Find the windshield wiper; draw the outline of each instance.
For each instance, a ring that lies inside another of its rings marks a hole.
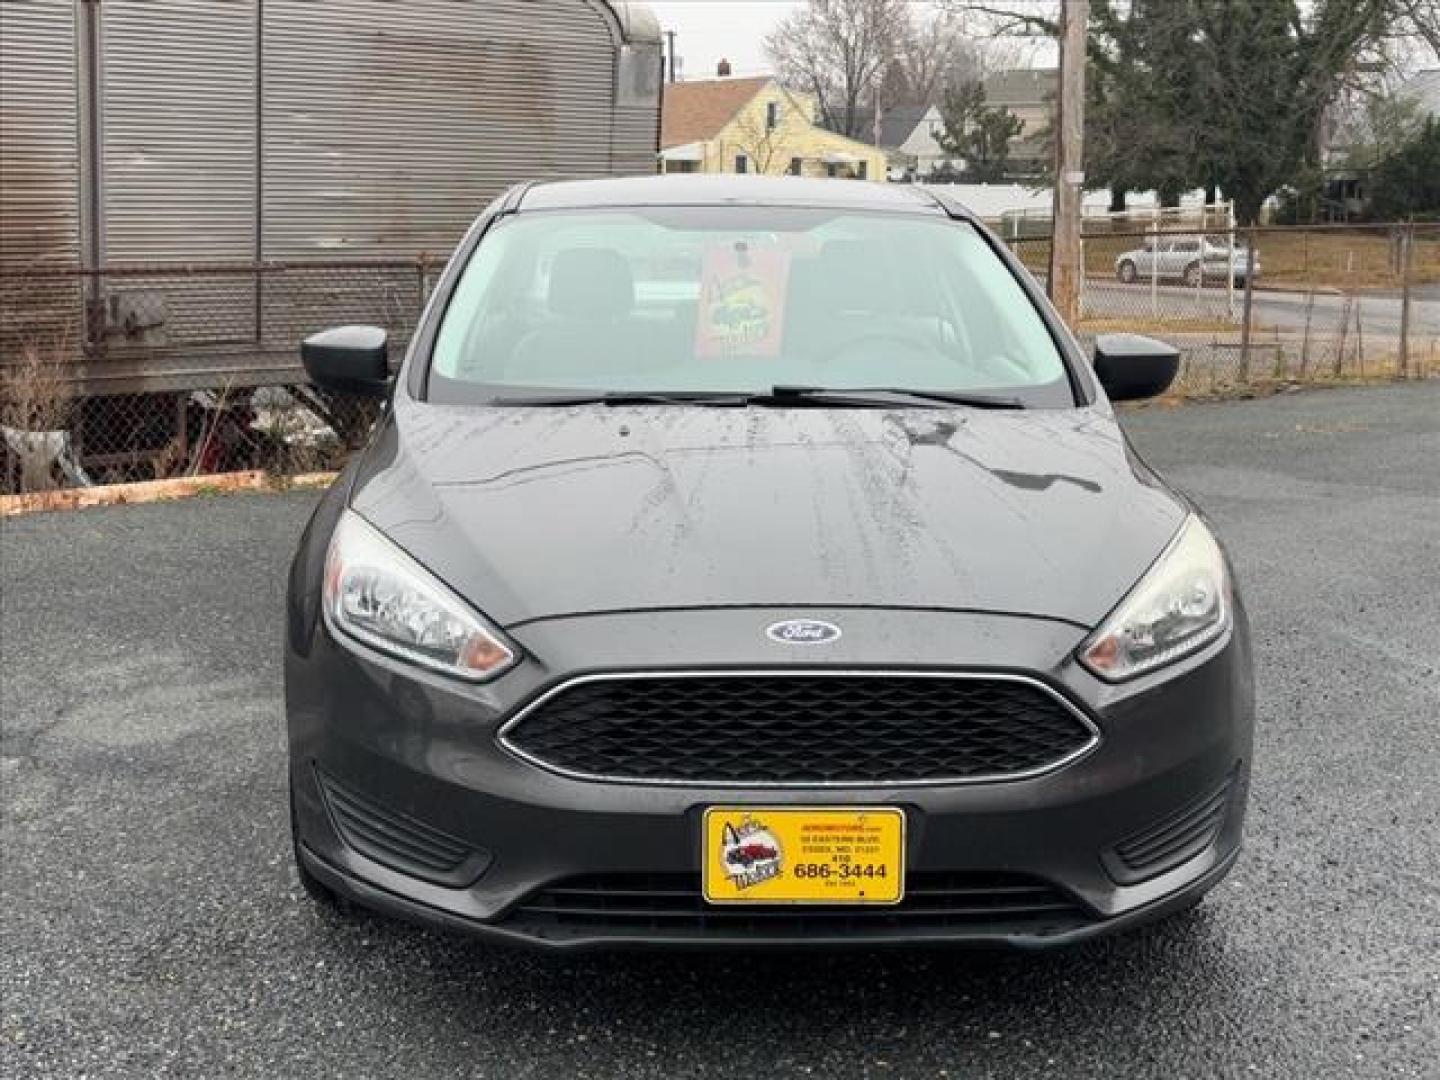
[[[743,406],[783,407],[787,406],[889,408],[955,406],[992,409],[1023,409],[1025,404],[1018,398],[944,391],[917,390],[896,388],[837,388],[777,385],[768,393],[740,393],[724,391],[614,391],[585,393],[496,397],[488,403],[499,406],[561,407],[590,405],[627,406],[658,404],[666,405]]]
[[[611,406],[624,406],[654,404],[691,404],[725,406],[742,406],[751,402],[748,395],[729,392],[648,392],[609,391],[605,392],[530,396],[507,396],[494,398],[489,404],[504,406],[550,406],[559,407],[597,404]]]
[[[799,402],[821,405],[888,407],[913,406],[934,407],[948,405],[984,409],[1024,409],[1024,402],[1016,397],[958,392],[879,387],[856,387],[834,388],[780,385],[773,387],[769,398],[752,397],[750,402],[758,404],[785,404]]]

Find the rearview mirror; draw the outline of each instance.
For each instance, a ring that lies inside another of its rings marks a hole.
[[[1135,400],[1155,397],[1169,388],[1179,372],[1180,354],[1175,346],[1150,338],[1133,334],[1118,333],[1101,335],[1096,339],[1093,368],[1111,401]]]
[[[346,393],[368,396],[381,397],[386,393],[389,375],[388,358],[388,335],[384,329],[372,326],[344,326],[316,333],[305,339],[301,346],[302,363],[308,376],[317,386]]]

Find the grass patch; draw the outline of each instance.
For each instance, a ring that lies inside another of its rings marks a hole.
[[[1236,335],[1239,329],[1236,323],[1226,319],[1198,317],[1156,318],[1116,316],[1081,318],[1073,328],[1079,333],[1101,333],[1124,332],[1140,334],[1159,335],[1178,333],[1223,333],[1229,335]],[[1266,332],[1257,325],[1254,332]]]
[[[1267,371],[1262,362],[1253,370],[1247,382],[1224,375],[1213,381],[1201,377],[1191,381],[1180,379],[1162,396],[1151,401],[1134,403],[1134,407],[1173,407],[1190,402],[1240,400],[1266,397],[1302,389],[1325,389],[1388,384],[1440,377],[1440,366],[1423,355],[1412,357],[1410,374],[1402,375],[1396,354],[1366,359],[1363,369],[1354,368],[1337,373],[1330,367],[1308,370],[1303,376],[1294,371]]]
[[[1315,286],[1338,288],[1398,288],[1404,283],[1396,249],[1387,233],[1376,231],[1329,230],[1322,232],[1279,232],[1258,234],[1257,247],[1262,264],[1262,281],[1272,286],[1290,284],[1300,289]],[[1414,246],[1411,280],[1413,284],[1432,284],[1440,282],[1440,236],[1417,235]]]

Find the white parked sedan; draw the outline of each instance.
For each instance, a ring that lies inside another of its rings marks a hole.
[[[1141,247],[1122,253],[1115,261],[1116,276],[1120,281],[1128,283],[1155,278],[1180,281],[1194,287],[1204,280],[1224,280],[1231,271],[1237,283],[1243,284],[1247,271],[1247,251],[1243,244],[1237,243],[1232,253],[1228,246],[1196,237],[1159,237],[1146,241]],[[1260,273],[1260,259],[1258,249],[1255,255],[1254,272],[1257,278]]]

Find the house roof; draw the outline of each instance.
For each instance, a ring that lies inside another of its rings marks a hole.
[[[888,147],[898,147],[908,140],[916,128],[930,113],[934,106],[902,106],[887,110],[882,110],[881,119],[880,145]]]
[[[1421,71],[1405,82],[1399,89],[1399,95],[1415,100],[1421,109],[1430,114],[1440,116],[1440,68]]]
[[[934,107],[929,105],[914,106],[897,106],[889,108],[882,108],[880,136],[877,145],[883,148],[897,148],[906,142],[917,127]],[[861,109],[856,112],[860,139],[868,144],[873,142],[873,109]]]
[[[1051,68],[1038,69],[1013,69],[997,72],[984,80],[986,105],[994,107],[1009,106],[1043,106],[1055,95],[1058,85],[1058,69]]]
[[[769,76],[690,81],[665,84],[662,102],[662,125],[660,145],[665,148],[714,138],[754,96],[773,81]]]

